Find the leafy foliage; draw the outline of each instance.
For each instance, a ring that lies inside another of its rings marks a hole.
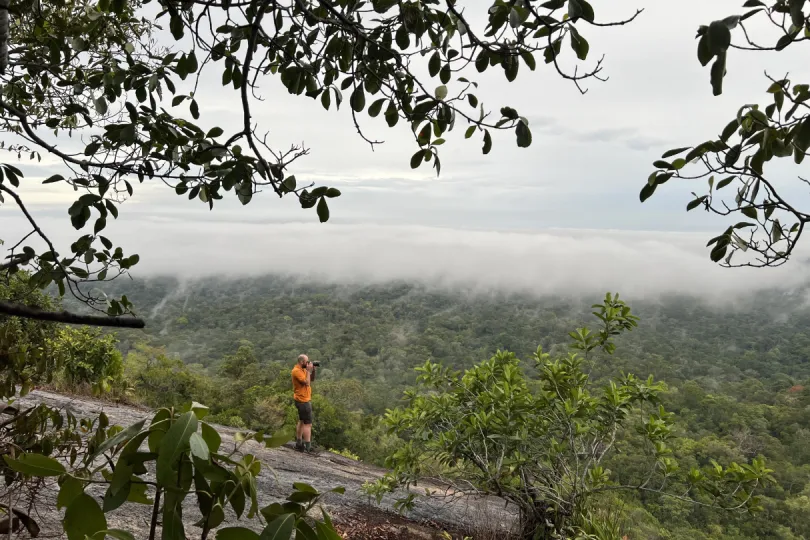
[[[38,382],[51,380],[56,369],[56,359],[49,352],[48,342],[56,335],[56,329],[53,324],[7,316],[0,314],[0,378],[0,395],[11,396],[16,393],[16,387],[20,385],[23,396]],[[6,280],[0,280],[0,301],[21,303],[47,310],[53,309],[54,305],[53,299],[37,290],[31,291],[21,273],[17,274]]]
[[[109,529],[106,515],[126,504],[141,504],[153,507],[149,538],[187,538],[190,532],[185,531],[182,502],[191,494],[195,494],[202,518],[194,524],[203,540],[214,530],[217,538],[264,538],[289,539],[295,530],[303,536],[313,530],[306,516],[319,500],[322,494],[307,484],[295,484],[293,492],[284,504],[274,503],[260,509],[258,505],[256,479],[263,466],[253,455],[240,451],[246,440],[254,440],[268,447],[277,447],[289,440],[292,435],[282,433],[266,438],[259,433],[244,438],[230,451],[221,447],[221,441],[203,419],[209,410],[196,402],[181,409],[159,409],[149,423],[143,420],[125,429],[120,426],[111,426],[103,413],[96,419],[83,419],[79,422],[69,414],[64,432],[70,433],[69,444],[53,444],[21,451],[10,447],[3,455],[7,482],[24,484],[27,479],[56,478],[58,483],[57,505],[65,510],[63,525],[68,539],[100,538],[135,538],[126,530]],[[221,527],[225,519],[225,508],[230,508],[239,520],[243,517],[264,523],[259,534],[242,527]],[[323,512],[323,522],[315,522],[317,538],[330,539],[336,534],[327,513]],[[86,490],[96,484],[106,485],[106,490],[100,502]],[[62,416],[50,410],[50,419],[55,429]],[[80,436],[79,429],[92,435],[86,439]],[[155,471],[154,480],[149,472],[153,467]]]
[[[460,373],[429,361],[419,368],[418,388],[406,394],[407,407],[387,412],[385,421],[391,430],[408,442],[386,462],[393,470],[383,478],[365,487],[381,501],[382,495],[401,486],[406,489],[426,473],[424,464],[434,460],[445,468],[442,477],[456,492],[495,494],[514,504],[520,511],[522,538],[532,539],[570,537],[584,533],[583,527],[594,518],[586,513],[602,493],[617,490],[653,491],[701,504],[707,495],[711,504],[728,509],[754,511],[762,508],[754,493],[773,480],[761,457],[748,464],[723,466],[714,461],[710,467],[694,468],[681,475],[670,444],[675,435],[673,417],[660,403],[660,394],[666,387],[649,377],[645,382],[630,374],[610,381],[602,391],[594,391],[582,362],[589,360],[588,353],[600,349],[612,355],[614,348],[610,338],[636,325],[628,306],[609,294],[594,314],[610,329],[589,342],[590,332],[584,327],[573,333],[575,348],[587,347],[584,358],[573,352],[555,359],[538,348],[533,358],[539,374],[537,382],[526,378],[514,353],[499,351],[489,360]],[[642,436],[645,445],[643,474],[630,482],[617,480],[604,465],[619,441],[635,430]],[[412,492],[399,502],[403,508],[412,507],[414,496]]]
[[[102,335],[100,330],[84,329],[61,328],[49,344],[49,352],[61,367],[67,384],[72,386],[85,385],[91,385],[94,393],[98,394],[111,392],[113,384],[119,387],[122,383],[123,369],[123,358],[117,347],[117,338],[113,335]]]
[[[700,208],[716,215],[734,217],[736,222],[708,242],[711,260],[727,266],[778,266],[786,262],[797,244],[810,217],[798,204],[785,195],[788,189],[778,185],[773,176],[774,158],[791,158],[796,165],[802,165],[810,145],[810,85],[788,79],[769,76],[768,104],[746,104],[739,108],[736,115],[722,130],[717,138],[693,146],[671,149],[652,165],[656,168],[640,192],[641,202],[651,197],[658,187],[673,178],[708,181],[708,191],[701,194],[693,192],[694,198],[687,206],[687,211]],[[748,9],[741,15],[733,15],[700,27],[697,33],[698,42],[697,57],[703,67],[711,63],[711,85],[715,96],[722,94],[727,61],[740,51],[783,51],[810,38],[810,5],[803,0],[777,0],[766,2],[749,0],[743,6]],[[752,29],[758,21],[764,21],[778,29],[777,35],[765,42],[756,38]]]
[[[572,343],[571,328],[583,327],[592,310],[576,297],[519,297],[497,294],[473,297],[404,284],[362,287],[318,284],[267,276],[241,280],[210,279],[180,282],[170,279],[137,280],[127,284],[134,302],[153,314],[146,331],[120,331],[118,344],[125,356],[125,380],[134,390],[124,398],[155,407],[179,407],[192,399],[212,406],[204,421],[271,433],[295,426],[296,416],[289,403],[289,371],[295,356],[303,350],[322,362],[314,394],[317,399],[313,440],[324,448],[347,449],[366,462],[384,465],[384,460],[400,448],[403,441],[387,431],[377,416],[396,406],[427,357],[456,371],[470,368],[475,358],[490,358],[498,349],[514,351],[519,358],[532,358],[539,342],[552,358],[566,357]],[[620,371],[663,378],[669,388],[658,395],[667,411],[674,413],[676,436],[668,442],[681,470],[712,468],[712,458],[725,467],[765,456],[777,482],[759,492],[762,513],[742,514],[685,502],[651,492],[616,491],[601,495],[594,513],[606,519],[618,511],[628,537],[686,540],[735,540],[778,537],[793,540],[810,535],[807,500],[810,493],[810,420],[805,412],[810,403],[810,312],[804,302],[806,289],[754,291],[731,309],[694,296],[667,296],[660,299],[633,299],[633,313],[642,317],[643,326],[637,331],[623,333],[610,360],[585,363],[595,395]],[[630,430],[603,464],[617,482],[629,485],[648,472],[644,439]],[[539,377],[532,361],[519,364],[530,382]],[[607,327],[601,320],[588,335],[596,336]],[[238,358],[233,378],[223,367]]]
[[[314,208],[321,223],[330,219],[329,201],[341,195],[338,189],[299,181],[290,171],[293,163],[308,153],[307,148],[272,149],[252,121],[261,79],[274,74],[290,94],[311,98],[327,109],[340,108],[347,92],[349,113],[361,137],[374,145],[364,134],[359,115],[381,116],[390,128],[402,121],[410,126],[418,149],[409,162],[413,169],[428,161],[440,173],[439,147],[458,122],[466,124],[465,138],[478,133],[484,155],[491,151],[495,130],[512,130],[518,147],[529,147],[532,137],[528,119],[506,104],[493,117],[474,93],[479,85],[458,73],[471,63],[479,73],[491,68],[501,70],[508,81],[515,81],[521,68],[535,70],[538,54],[562,76],[579,86],[588,78],[599,78],[601,59],[593,67],[568,73],[561,65],[564,43],[569,43],[574,63],[586,62],[590,48],[581,28],[602,25],[588,0],[551,1],[540,4],[495,1],[486,12],[486,27],[477,30],[473,16],[454,3],[373,1],[369,3],[315,0],[229,2],[152,0],[54,1],[25,0],[14,3],[15,31],[0,103],[2,128],[25,142],[5,147],[17,155],[40,160],[42,153],[61,160],[66,170],[43,181],[80,194],[67,210],[72,226],[81,233],[68,252],[56,247],[27,210],[20,189],[26,181],[22,171],[11,164],[0,165],[0,204],[15,204],[46,250],[15,246],[3,271],[30,268],[30,284],[43,287],[53,283],[91,307],[115,317],[134,312],[126,295],[111,299],[84,286],[123,275],[139,262],[138,254],[127,254],[104,234],[108,221],[119,217],[119,207],[143,183],[167,184],[176,194],[212,207],[229,195],[247,205],[263,187],[282,197],[295,196],[303,209]],[[233,92],[243,122],[233,134],[216,125],[205,125],[201,108],[202,76],[220,72],[222,86]],[[85,146],[74,153],[50,141],[86,133]],[[114,324],[137,326],[143,322],[125,319]]]

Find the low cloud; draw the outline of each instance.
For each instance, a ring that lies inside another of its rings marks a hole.
[[[540,295],[599,294],[612,290],[636,298],[683,292],[713,300],[736,299],[756,289],[794,287],[806,282],[808,264],[799,257],[783,268],[761,270],[720,268],[710,262],[704,247],[707,235],[700,233],[627,232],[603,230],[549,230],[529,233],[462,230],[422,227],[296,223],[267,224],[185,221],[162,218],[142,221],[138,227],[109,233],[129,253],[139,253],[142,261],[135,270],[135,276],[170,274],[184,279],[224,274],[231,277],[282,274],[304,279],[351,284],[375,284],[401,280],[448,288]],[[63,246],[71,237],[59,238]]]

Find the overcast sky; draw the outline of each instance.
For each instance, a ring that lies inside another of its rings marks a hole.
[[[534,74],[522,66],[517,82],[508,84],[499,68],[471,77],[481,83],[480,98],[490,110],[509,104],[530,120],[534,138],[531,148],[516,148],[513,132],[495,134],[493,151],[482,156],[480,139],[463,140],[464,126],[458,126],[442,149],[442,176],[437,178],[429,163],[414,172],[408,162],[416,147],[405,123],[389,130],[382,117],[363,121],[369,137],[387,141],[373,152],[357,135],[347,110],[327,112],[309,98],[290,96],[276,78],[270,77],[262,84],[263,104],[254,106],[255,120],[270,133],[269,140],[275,148],[303,142],[312,152],[293,167],[299,182],[316,181],[340,188],[344,196],[331,202],[332,220],[320,226],[314,210],[302,211],[292,197],[282,201],[265,192],[244,208],[232,198],[209,213],[207,206],[178,197],[160,184],[141,189],[123,208],[116,232],[123,245],[141,253],[144,271],[170,271],[186,274],[235,267],[259,272],[293,268],[300,272],[323,271],[355,276],[371,273],[379,277],[451,276],[483,283],[542,282],[550,288],[582,284],[597,288],[635,287],[640,291],[674,288],[713,291],[745,286],[752,274],[714,268],[704,247],[709,237],[720,232],[724,222],[684,209],[690,192],[704,187],[670,181],[649,201],[640,205],[638,195],[655,159],[671,147],[693,145],[716,136],[743,103],[767,103],[765,72],[807,81],[810,68],[796,50],[776,54],[731,52],[723,96],[712,97],[708,70],[697,63],[695,32],[698,26],[740,11],[742,0],[593,0],[599,21],[629,17],[640,6],[646,10],[634,23],[624,27],[582,30],[592,46],[589,66],[604,53],[606,82],[589,81],[584,96],[540,60]],[[20,164],[28,179],[22,196],[55,237],[69,239],[67,209],[75,194],[36,182],[59,171],[58,163],[45,157],[40,165]],[[200,95],[204,125],[238,129],[241,114],[235,92],[218,89],[219,63]],[[0,238],[10,241],[27,232],[16,210],[7,204],[0,206]],[[790,271],[757,275],[760,280],[775,282],[804,273],[804,264],[797,260]],[[467,12],[484,11],[490,4],[477,0],[462,2]],[[796,168],[771,169],[787,179],[796,177]],[[801,198],[807,196],[798,185],[786,193]]]

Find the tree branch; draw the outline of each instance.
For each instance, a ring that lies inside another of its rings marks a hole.
[[[11,316],[16,316],[31,319],[72,324],[109,327],[130,328],[136,328],[140,329],[145,327],[145,320],[134,317],[117,317],[75,314],[67,311],[55,312],[45,311],[38,308],[23,305],[0,301],[0,314]]]

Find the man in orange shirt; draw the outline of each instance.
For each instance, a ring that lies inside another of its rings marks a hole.
[[[315,378],[315,368],[309,360],[307,355],[303,354],[298,356],[296,365],[291,371],[295,405],[298,411],[299,420],[296,431],[296,450],[310,452],[311,450],[311,427],[313,415],[311,404],[311,383]]]

